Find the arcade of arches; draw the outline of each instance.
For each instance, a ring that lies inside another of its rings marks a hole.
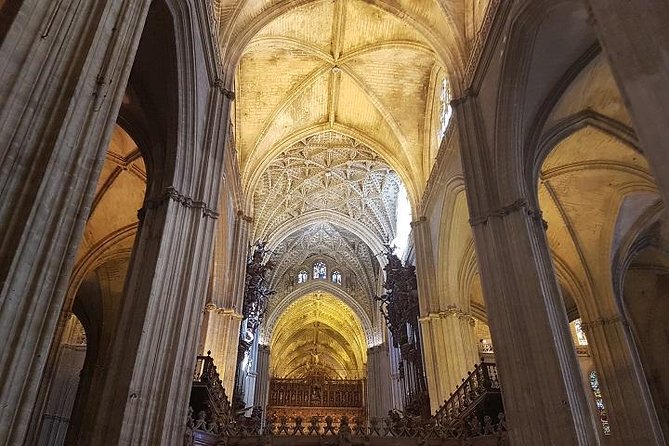
[[[398,421],[452,413],[453,392],[473,404],[469,383],[476,370],[494,370],[501,410],[494,429],[483,429],[485,403],[467,411],[466,429],[479,444],[548,445],[664,445],[669,437],[669,365],[665,353],[669,330],[669,221],[663,200],[669,199],[669,5],[661,1],[593,0],[96,0],[75,3],[38,0],[0,0],[0,381],[0,445],[144,445],[219,444],[229,433],[211,404],[196,423],[192,413],[201,383],[243,421],[260,414],[294,420],[332,416],[340,425],[337,444],[352,444],[345,417],[366,422],[393,414]],[[417,444],[413,437],[395,444]]]

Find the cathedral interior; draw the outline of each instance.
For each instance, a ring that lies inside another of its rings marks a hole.
[[[181,446],[250,445],[665,445],[669,436],[669,324],[669,220],[664,204],[669,188],[669,3],[655,0],[0,0],[0,340],[0,445],[176,445]]]

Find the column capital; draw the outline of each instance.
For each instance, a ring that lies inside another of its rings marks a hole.
[[[615,315],[617,316],[599,318],[591,321],[582,321],[581,326],[582,330],[586,332],[591,331],[595,328],[611,325],[620,324],[624,326],[628,326],[629,324],[627,320],[623,319],[620,315]]]
[[[253,218],[247,215],[246,216],[242,210],[238,210],[237,213],[237,217],[241,220],[247,223],[251,223],[253,222]]]
[[[236,96],[234,91],[230,90],[225,87],[225,82],[222,78],[218,77],[220,78],[216,78],[212,84],[212,87],[220,90],[223,95],[228,99],[232,101],[235,100]]]
[[[147,209],[156,209],[162,206],[171,200],[189,209],[201,210],[203,218],[207,218],[218,219],[219,213],[212,208],[205,202],[196,200],[191,197],[181,193],[173,186],[168,186],[163,193],[155,197],[146,199],[142,208],[138,210],[138,218],[141,222],[143,220]]]
[[[210,302],[205,305],[205,311],[212,313],[224,315],[229,315],[236,319],[242,320],[243,316],[235,311],[233,308],[228,308],[218,307],[214,302]]]
[[[471,226],[473,227],[486,224],[492,218],[502,218],[519,211],[523,211],[532,219],[542,223],[543,228],[547,230],[547,222],[542,217],[542,211],[531,206],[525,198],[519,198],[510,204],[501,206],[484,212],[480,215],[471,217],[469,221]]]
[[[448,104],[452,106],[451,107],[455,108],[471,99],[474,99],[478,96],[476,92],[474,92],[471,88],[467,88],[461,96],[451,99],[450,103]]]
[[[454,318],[465,321],[469,324],[473,326],[475,325],[475,318],[471,314],[466,312],[460,308],[455,305],[448,305],[445,311],[438,312],[441,319]]]
[[[419,216],[416,220],[410,222],[411,227],[414,228],[421,225],[426,222],[427,222],[427,217],[423,216]]]
[[[460,308],[455,305],[448,305],[444,311],[434,312],[429,313],[423,317],[419,318],[419,322],[426,322],[431,320],[446,319],[456,319],[464,321],[473,327],[475,324],[475,318],[471,314],[464,311]]]

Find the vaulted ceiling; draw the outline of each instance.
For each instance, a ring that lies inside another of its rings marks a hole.
[[[281,243],[274,251],[273,259],[275,263],[271,285],[275,289],[280,287],[279,283],[290,281],[286,274],[296,275],[299,269],[305,269],[311,274],[311,264],[315,260],[324,260],[328,263],[331,270],[337,266],[343,267],[352,272],[351,283],[346,283],[346,292],[354,297],[366,311],[369,316],[373,318],[374,304],[372,298],[376,292],[376,278],[379,272],[379,264],[374,254],[365,243],[353,234],[328,222],[322,221],[313,224],[293,234]]]
[[[396,173],[370,149],[353,139],[334,132],[326,132],[308,138],[294,144],[272,160],[263,173],[255,189],[253,202],[255,223],[254,238],[272,241],[283,238],[298,225],[297,221],[306,223],[327,213],[330,219],[336,219],[346,226],[352,227],[354,222],[368,230],[357,237],[373,237],[376,245],[387,243],[395,237],[397,198],[401,183]]]
[[[376,321],[378,316],[373,299],[378,290],[379,263],[375,255],[397,236],[398,201],[405,193],[415,209],[426,185],[440,141],[443,80],[458,84],[489,0],[215,0],[211,1],[220,37],[223,70],[235,93],[232,121],[247,215],[253,217],[253,238],[268,241],[275,266],[271,285],[277,288],[318,256],[336,265],[347,265],[352,273],[344,291],[353,301],[358,317]],[[294,294],[290,286],[274,297],[278,301]]]
[[[301,140],[323,131],[335,131],[353,138],[374,150],[402,177],[413,199],[417,200],[429,174],[424,159],[435,134],[433,115],[440,107],[433,100],[445,71],[439,57],[419,28],[406,15],[402,17],[370,2],[355,0],[336,0],[311,2],[288,10],[265,25],[249,42],[241,58],[236,77],[235,134],[242,175],[247,188],[252,190],[265,167],[275,156]]]
[[[282,378],[299,378],[311,373],[318,372],[329,378],[360,379],[364,374],[366,361],[367,345],[360,321],[351,308],[329,293],[315,293],[296,300],[280,317],[273,332],[270,348],[270,370],[273,377]]]

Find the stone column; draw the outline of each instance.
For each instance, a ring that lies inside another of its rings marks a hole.
[[[23,443],[62,306],[77,247],[81,238],[108,143],[149,6],[150,0],[62,2],[24,0],[8,26],[0,47],[0,99],[0,146],[3,150],[0,159],[0,256],[0,355],[0,444],[17,445]]]
[[[269,372],[270,350],[268,345],[258,344],[256,367],[255,396],[254,406],[261,406],[265,414],[268,402],[269,392],[270,375]]]
[[[204,79],[211,80],[211,72],[195,78],[179,78],[180,101],[194,105],[180,109],[177,144],[173,151],[177,155],[173,165],[165,159],[166,170],[162,178],[149,178],[154,195],[146,199],[126,283],[124,303],[105,364],[97,372],[92,385],[98,392],[97,407],[85,415],[77,444],[93,446],[115,444],[141,445],[178,444],[182,441],[200,330],[205,303],[214,244],[215,222],[218,215],[210,203],[217,203],[222,169],[222,152],[225,145],[232,94],[215,81],[208,85],[197,84]],[[187,38],[177,35],[178,73],[190,73],[204,61],[191,59],[195,54]],[[194,32],[198,40],[207,35],[197,27],[203,25],[192,17],[178,17],[190,26],[176,29],[177,33]],[[183,2],[174,2],[176,14],[187,14],[189,10]],[[171,179],[176,183],[158,188]]]
[[[431,314],[420,319],[423,342],[426,371],[430,396],[431,411],[434,413],[450,396],[479,361],[478,349],[474,333],[474,318],[455,306],[449,306],[446,311]]]
[[[420,313],[422,315],[432,312],[434,308],[438,308],[438,299],[436,295],[436,273],[434,263],[434,254],[432,248],[433,243],[431,237],[429,224],[426,217],[422,216],[411,223],[415,246],[416,266],[416,274],[418,289]]]
[[[666,202],[669,202],[669,131],[665,120],[669,114],[669,27],[669,3],[664,1],[628,0],[588,0],[590,5],[599,39],[611,65],[612,71],[630,112],[635,128],[661,194]]]
[[[211,298],[206,307],[208,311],[205,340],[203,351],[211,351],[225,389],[229,397],[232,397],[237,360],[237,350],[242,317],[241,313],[244,290],[246,263],[250,233],[251,219],[240,212],[236,215],[234,226],[232,248],[221,246],[217,243],[216,250],[223,251],[229,254],[226,271],[219,271],[214,267]]]
[[[461,141],[466,190],[489,323],[495,344],[495,350],[512,444],[537,446],[558,444],[583,445],[597,444],[598,440],[588,407],[568,326],[566,313],[555,275],[540,213],[529,205],[527,197],[519,196],[506,201],[515,191],[498,190],[506,173],[495,170],[489,157],[495,151],[488,149],[477,99],[470,96],[454,103]]]
[[[117,335],[110,346],[109,361],[94,379],[93,386],[99,390],[99,407],[85,418],[78,444],[100,445],[111,444],[175,444],[181,436],[192,379],[192,369],[204,304],[213,231],[214,219],[203,214],[202,209],[185,207],[178,199],[169,198],[159,205],[148,208],[138,236],[126,286],[126,295],[117,330]]]
[[[206,308],[208,312],[207,329],[204,351],[210,351],[227,394],[231,397],[234,385],[237,354],[237,346],[239,338],[239,333],[242,316],[233,309],[220,308],[215,305],[210,303]]]
[[[369,417],[383,417],[387,416],[389,410],[393,409],[392,398],[391,369],[388,347],[386,343],[377,346],[371,347],[367,350],[367,412]]]
[[[605,443],[623,446],[632,444],[657,445],[666,444],[648,387],[627,321],[618,315],[609,317],[583,321],[582,326],[588,339],[590,350],[598,376],[611,427],[611,435]]]
[[[82,327],[74,315],[71,315],[67,323],[62,342],[58,347],[58,353],[54,373],[48,385],[48,392],[35,437],[27,440],[41,446],[52,446],[65,444],[65,439],[69,424],[72,420],[71,416],[77,393],[86,357],[86,338]]]

